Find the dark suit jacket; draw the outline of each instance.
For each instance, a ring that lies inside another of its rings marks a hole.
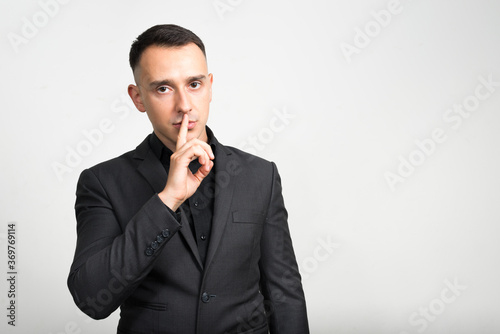
[[[68,286],[78,307],[94,319],[104,318],[121,306],[121,316],[117,333],[164,333],[179,334],[190,333],[209,334],[244,333],[261,334],[265,333],[298,334],[309,333],[304,296],[287,223],[287,215],[282,196],[281,182],[275,164],[216,142],[217,150],[214,166],[216,181],[212,231],[205,266],[200,260],[196,242],[186,216],[181,210],[180,223],[159,198],[157,194],[163,190],[167,179],[167,172],[149,147],[148,137],[135,150],[81,172],[77,188],[76,211],[78,236],[75,255],[68,280]]]

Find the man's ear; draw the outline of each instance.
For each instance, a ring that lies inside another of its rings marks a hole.
[[[209,81],[209,86],[210,84],[209,91],[210,97],[209,102],[213,101],[212,100],[212,91],[213,79],[213,75],[211,72],[209,75],[208,73]]]
[[[140,94],[139,89],[136,85],[130,84],[128,87],[128,93],[133,102],[137,109],[141,112],[145,112],[146,110],[141,98]]]

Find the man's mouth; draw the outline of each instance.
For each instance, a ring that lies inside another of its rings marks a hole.
[[[194,128],[195,127],[197,122],[196,121],[192,121],[190,120],[188,124],[188,130],[190,130]],[[181,125],[182,122],[178,122],[180,123],[174,123],[173,125],[176,129],[180,129]]]

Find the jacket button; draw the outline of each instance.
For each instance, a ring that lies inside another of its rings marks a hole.
[[[202,302],[207,303],[210,301],[210,297],[207,292],[205,292],[203,293],[201,298]]]
[[[156,237],[156,241],[160,243],[164,241],[164,237],[160,234]]]
[[[151,247],[148,247],[145,252],[146,255],[149,256],[153,255],[154,251]]]
[[[169,229],[166,229],[162,231],[162,235],[164,238],[168,238],[170,236],[170,232]]]
[[[154,241],[152,242],[150,247],[154,250],[158,249],[159,247],[159,243],[156,241]]]

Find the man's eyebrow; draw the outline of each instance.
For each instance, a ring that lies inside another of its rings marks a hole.
[[[173,82],[170,80],[166,79],[164,80],[160,80],[154,81],[149,84],[150,87],[153,88],[160,86],[166,85],[171,86],[173,85]]]
[[[192,76],[187,78],[187,82],[197,81],[202,80],[203,80],[207,77],[204,75],[198,75],[196,76]]]
[[[173,81],[168,79],[163,79],[165,80],[157,80],[150,83],[149,86],[152,88],[162,86],[164,85],[173,86],[175,85]],[[187,77],[186,79],[186,82],[191,82],[195,81],[202,80],[206,79],[206,75],[198,75],[196,76]]]

